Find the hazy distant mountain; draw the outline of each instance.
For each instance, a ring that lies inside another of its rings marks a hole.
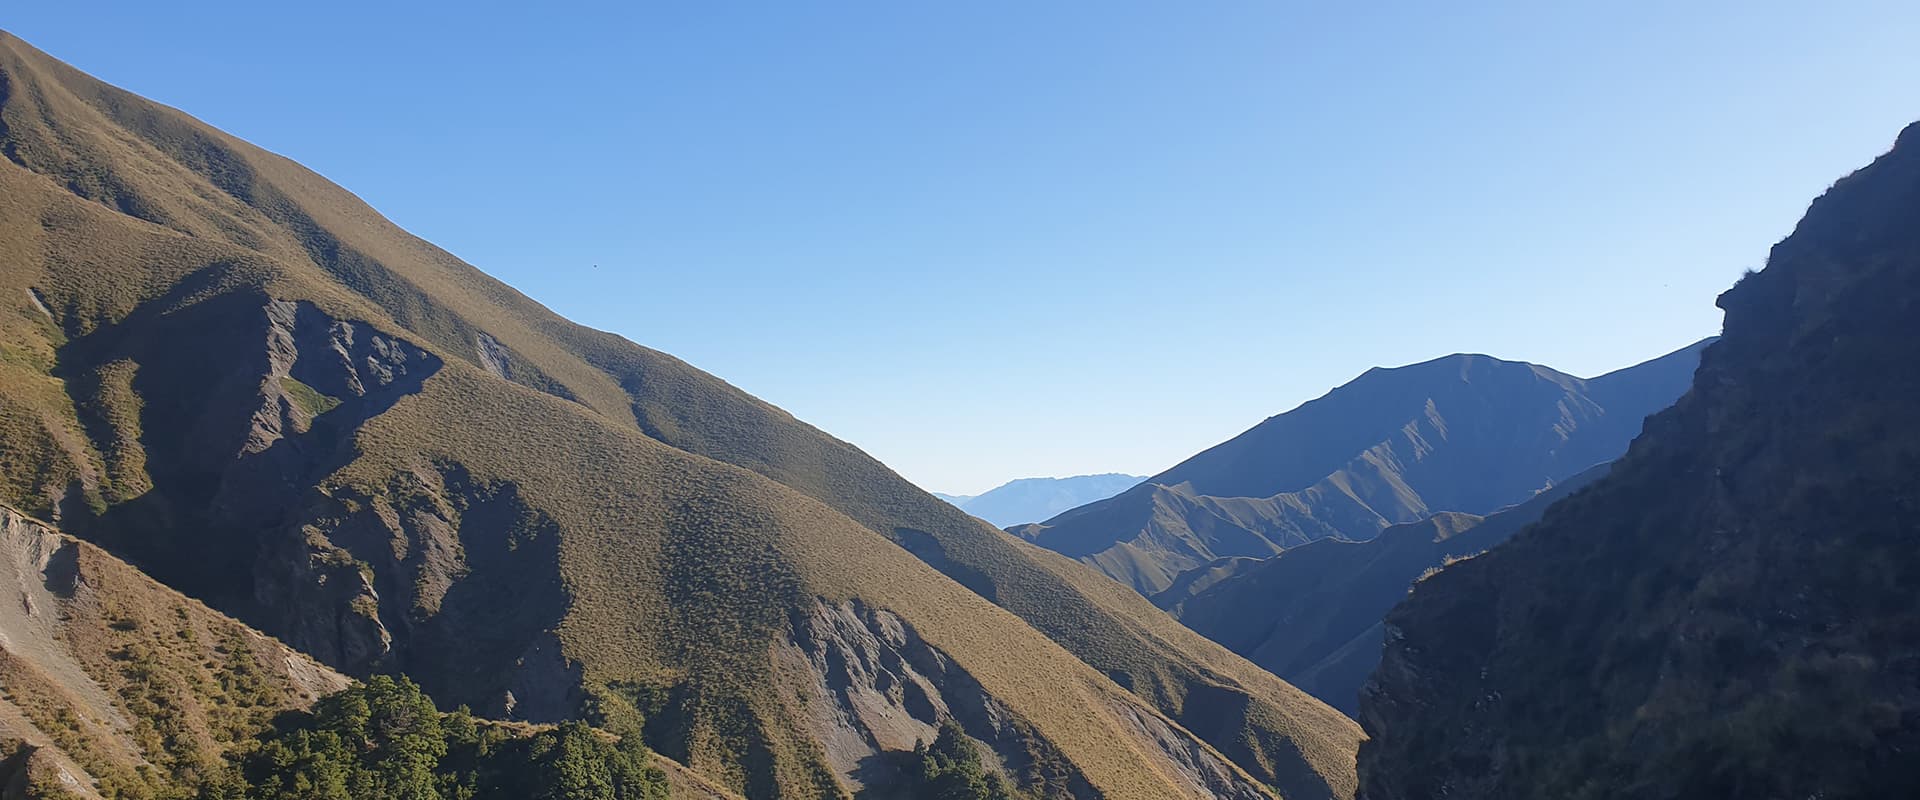
[[[1180,573],[1228,557],[1262,557],[1325,537],[1367,540],[1389,525],[1413,522],[1443,510],[1484,514],[1515,503],[1624,451],[1647,415],[1667,406],[1685,390],[1705,341],[1654,360],[1589,380],[1541,366],[1476,355],[1454,355],[1395,369],[1375,368],[1324,396],[1273,418],[1108,500],[1092,503],[1013,531],[1041,546],[1090,564],[1146,594],[1165,590]]]
[[[1371,737],[1360,753],[1364,794],[1370,800],[1433,798],[1920,798],[1920,619],[1914,596],[1920,581],[1920,292],[1920,123],[1908,127],[1890,152],[1832,186],[1766,261],[1721,296],[1725,337],[1706,351],[1690,393],[1647,423],[1646,432],[1598,483],[1548,508],[1541,520],[1502,545],[1425,580],[1387,617],[1384,658],[1361,698],[1361,717]]]
[[[112,87],[0,33],[0,500],[85,538],[157,579],[354,677],[403,671],[446,706],[529,722],[644,716],[646,745],[747,797],[847,797],[870,785],[910,794],[894,764],[954,722],[1019,784],[1045,797],[1258,797],[1271,784],[1290,797],[1351,797],[1358,726],[1080,565],[1026,545],[915,488],[866,454],[673,357],[571,322],[400,227],[324,177],[174,110]],[[172,685],[152,684],[116,735],[235,742],[175,715]],[[134,605],[144,597],[95,597],[84,584],[79,601]],[[140,796],[186,796],[191,787],[154,784]],[[1,757],[19,726],[0,718]],[[505,155],[537,157],[538,143],[521,143]],[[184,657],[207,642],[179,640]]]
[[[1357,714],[1359,689],[1378,663],[1382,644],[1382,620],[1421,576],[1454,560],[1483,552],[1539,518],[1548,505],[1603,476],[1608,468],[1602,464],[1568,479],[1524,503],[1484,516],[1445,511],[1422,521],[1393,526],[1366,542],[1324,539],[1288,549],[1269,559],[1230,559],[1184,574],[1154,599],[1190,626],[1346,713]]]
[[[1113,496],[1141,482],[1144,477],[1113,473],[1058,478],[1030,478],[1014,480],[976,496],[935,495],[999,527],[1004,527],[1046,519],[1071,508]]]

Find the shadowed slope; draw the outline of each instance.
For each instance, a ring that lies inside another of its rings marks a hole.
[[[1167,588],[1179,574],[1225,557],[1269,557],[1280,550],[1327,537],[1366,540],[1388,525],[1409,523],[1441,511],[1483,514],[1514,503],[1624,451],[1646,415],[1671,403],[1686,387],[1705,341],[1645,363],[1587,381],[1535,365],[1461,354],[1396,369],[1373,369],[1322,397],[1275,417],[1162,473],[1114,498],[1078,508],[1040,524],[1013,529],[1021,536],[1093,566],[1149,595]]]
[[[908,716],[959,719],[1018,777],[1052,793],[1081,786],[1113,796],[1245,795],[1254,776],[1295,797],[1349,796],[1357,730],[1334,712],[1177,624],[1146,602],[1077,565],[1012,540],[917,489],[855,449],[673,358],[573,324],[397,227],[321,177],[170,110],[103,85],[3,35],[0,42],[0,292],[0,422],[8,436],[0,492],[133,558],[157,575],[352,671],[408,670],[439,699],[518,719],[557,719],[606,702],[641,706],[652,746],[753,797],[833,795],[857,780],[820,717],[775,687],[812,684],[814,668],[777,654],[806,644],[807,619],[858,599],[890,653],[936,655],[953,669],[930,672]],[[825,695],[857,731],[873,732],[864,694],[834,678]]]
[[[1424,520],[1390,527],[1368,542],[1325,539],[1290,549],[1263,561],[1237,560],[1212,570],[1204,568],[1153,599],[1195,629],[1346,713],[1357,714],[1359,690],[1379,661],[1383,618],[1423,576],[1451,562],[1483,552],[1539,518],[1546,507],[1592,482],[1606,472],[1605,465],[1587,470],[1524,503],[1482,517],[1446,511]]]
[[[0,505],[0,623],[0,750],[17,763],[0,767],[0,787],[17,778],[24,785],[51,786],[71,796],[147,796],[179,774],[203,773],[219,767],[225,748],[264,729],[278,712],[307,707],[318,697],[345,687],[345,678],[253,630],[155,582],[97,548],[66,536]]]
[[[1726,312],[1724,337],[1706,352],[1692,389],[1673,409],[1649,419],[1646,432],[1600,483],[1549,508],[1542,520],[1504,545],[1425,580],[1387,619],[1386,654],[1360,705],[1372,740],[1361,749],[1364,793],[1373,800],[1451,796],[1490,798],[1595,798],[1910,797],[1920,793],[1920,661],[1920,622],[1912,594],[1920,579],[1920,428],[1913,413],[1920,386],[1920,125],[1915,125],[1884,155],[1816,199],[1793,233],[1773,248],[1764,271],[1748,275],[1718,300]]]

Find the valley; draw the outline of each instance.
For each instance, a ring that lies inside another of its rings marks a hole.
[[[1117,473],[1013,480],[976,496],[928,493],[1025,470],[970,462],[1003,432],[982,430],[904,471],[683,359],[576,321],[399,225],[318,171],[0,34],[0,800],[1427,800],[1431,798],[1882,798],[1920,793],[1920,621],[1910,593],[1920,582],[1920,425],[1920,123],[1819,197],[1764,262],[1719,296],[1723,332],[1594,376],[1471,352],[1340,372],[1355,377],[1148,477]],[[1155,441],[1217,393],[1246,392],[1259,371],[1305,367],[1324,332],[1282,330],[1300,353],[1208,340],[1151,313],[1098,349],[1073,348],[1034,307],[1101,306],[1127,289],[1118,269],[1064,288],[1041,277],[1004,291],[1033,341],[991,354],[1064,365],[1126,355],[1128,391],[1170,408],[1161,420],[1127,417],[1114,430]],[[738,287],[741,313],[680,337],[749,338],[785,363],[795,318],[850,316],[912,343],[956,324],[832,297],[868,287],[835,273]],[[929,429],[956,423],[933,375],[960,351],[900,345],[907,354],[870,367],[900,385],[882,399]],[[1151,292],[1192,319],[1260,306],[1162,270]],[[1234,345],[1247,366],[1215,381],[1183,381],[1148,336],[1188,353]],[[1075,388],[1027,379],[982,391],[1020,409]],[[869,403],[845,359],[822,358],[807,381]],[[687,206],[731,225],[750,198],[715,194]],[[1388,331],[1446,352],[1440,315]],[[1529,334],[1606,342],[1621,331],[1542,327]],[[1017,425],[1006,436],[1077,441],[1067,429]],[[1106,412],[1078,395],[1058,401],[1094,421]],[[929,290],[889,273],[897,297]],[[678,352],[707,366],[722,345]]]

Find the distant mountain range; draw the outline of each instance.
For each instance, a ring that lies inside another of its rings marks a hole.
[[[1592,379],[1579,378],[1539,365],[1461,354],[1394,369],[1377,368],[1294,410],[1274,417],[1112,498],[1081,506],[1040,523],[1011,529],[1023,538],[1092,566],[1148,595],[1165,590],[1181,573],[1229,557],[1263,558],[1322,538],[1371,539],[1387,526],[1415,522],[1443,510],[1482,515],[1512,505],[1623,452],[1647,415],[1671,404],[1687,388],[1705,340],[1665,356]]]
[[[1047,519],[1068,509],[1114,496],[1140,483],[1145,477],[1113,473],[1058,478],[1042,477],[1013,480],[979,495],[948,495],[935,492],[935,496],[999,527],[1005,527]]]

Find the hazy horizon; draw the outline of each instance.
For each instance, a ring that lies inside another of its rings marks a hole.
[[[1719,331],[1714,299],[1791,229],[1812,195],[1885,150],[1920,107],[1905,79],[1920,68],[1920,10],[1902,4],[1617,6],[1588,11],[1500,4],[1431,9],[1055,6],[764,8],[754,13],[604,6],[570,15],[343,4],[316,10],[208,2],[197,9],[16,8],[0,26],[90,72],[315,168],[414,231],[568,317],[680,357],[875,455],[921,487],[972,495],[1023,475],[1152,474],[1373,368],[1475,351],[1589,377],[1656,357]]]

